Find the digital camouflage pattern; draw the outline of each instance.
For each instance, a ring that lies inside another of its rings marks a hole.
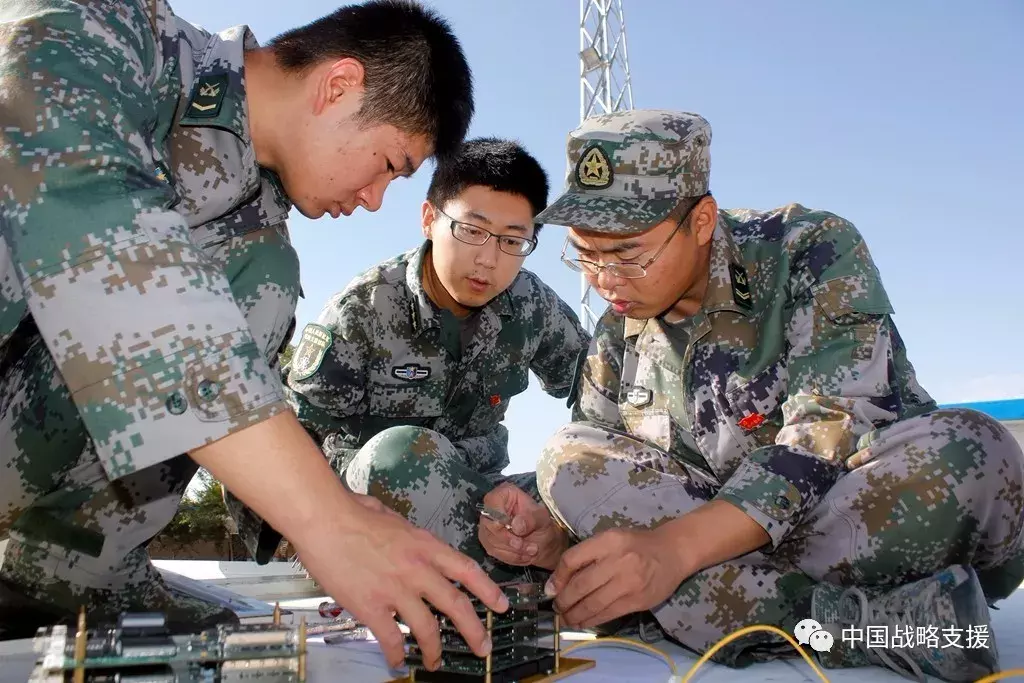
[[[531,570],[506,565],[489,556],[478,540],[479,513],[476,506],[490,490],[508,481],[539,501],[534,471],[506,476],[494,471],[483,473],[473,466],[464,443],[457,445],[435,430],[415,426],[393,426],[375,435],[357,452],[343,473],[345,486],[356,493],[373,496],[417,526],[431,532],[477,562],[496,582],[520,579]],[[494,433],[492,447],[503,447],[508,438],[504,428]]]
[[[2,578],[67,610],[84,603],[98,612],[170,603],[148,560],[144,545],[170,521],[196,466],[184,453],[288,409],[275,361],[289,333],[299,292],[298,263],[284,223],[290,206],[275,178],[258,167],[248,128],[242,51],[258,44],[246,26],[211,35],[177,18],[163,0],[114,3],[16,0],[5,3],[0,38],[0,360],[0,534],[11,533]]]
[[[359,275],[325,305],[316,322],[305,327],[286,372],[289,401],[301,422],[341,474],[357,454],[386,460],[396,456],[371,444],[401,443],[401,439],[372,439],[394,427],[419,427],[437,435],[436,460],[444,468],[464,468],[495,482],[509,462],[508,432],[502,423],[511,400],[528,388],[531,369],[547,394],[560,399],[570,395],[577,366],[588,346],[589,336],[570,307],[533,273],[523,268],[508,288],[463,323],[431,302],[422,285],[422,270],[430,242],[385,261]],[[239,532],[261,554],[277,544],[277,536],[250,511]],[[414,479],[404,483],[391,473],[388,493],[377,497],[401,513],[419,483]],[[445,487],[416,494],[440,499],[452,495],[452,490]],[[458,453],[457,463],[446,461],[451,454]]]
[[[759,551],[705,570],[686,580],[654,614],[670,636],[701,652],[742,626],[766,622],[790,630],[810,613],[815,598],[821,613],[837,612],[827,602],[829,586],[858,587],[874,594],[924,580],[906,593],[926,595],[939,576],[954,576],[953,564],[974,567],[979,581],[949,581],[973,616],[988,617],[984,601],[1006,597],[1024,580],[1024,454],[1009,432],[995,420],[969,410],[940,410],[916,380],[877,269],[858,229],[840,216],[794,204],[770,211],[720,210],[711,245],[708,286],[700,311],[681,321],[627,319],[607,310],[595,329],[571,423],[554,436],[537,464],[540,496],[580,539],[612,527],[651,527],[680,516],[707,500],[726,500],[764,527],[771,541]],[[731,665],[795,654],[780,638],[759,633],[722,648],[714,659]],[[950,680],[970,680],[971,665],[952,653],[939,662],[915,654],[916,665],[934,668]],[[839,648],[829,665],[846,666],[867,661]],[[679,154],[703,157],[704,152],[679,150],[677,139],[669,135],[666,144]],[[620,226],[622,217],[609,210],[606,222]],[[566,216],[561,223],[577,227],[576,216]]]
[[[945,680],[974,681],[997,669],[997,650],[986,604],[1010,596],[1024,578],[1020,505],[1024,471],[1019,446],[998,422],[978,412],[948,408],[898,422],[866,437],[862,450],[847,459],[849,469],[779,544],[702,570],[685,580],[670,598],[651,611],[668,636],[701,654],[738,628],[769,623],[791,633],[801,620],[814,617],[836,636],[832,652],[817,655],[822,664],[833,669],[881,663],[880,654],[902,663],[900,654],[913,656],[920,668]],[[538,464],[537,479],[541,497],[578,540],[609,530],[655,528],[717,497],[722,483],[684,462],[677,451],[668,452],[604,425],[578,421],[562,427],[546,445]],[[790,645],[775,635],[762,632],[744,636],[718,650],[712,660],[733,667],[797,655]],[[866,610],[863,619],[843,593],[844,588],[862,589],[875,609]],[[987,647],[966,648],[969,629],[976,635],[988,633]],[[860,642],[842,642],[843,629],[859,628]],[[944,650],[931,651],[927,628],[933,627]],[[868,632],[885,636],[868,647]],[[957,573],[963,578],[947,586],[943,582]],[[869,459],[862,465],[852,464],[858,454]],[[950,646],[958,636],[961,649]]]
[[[567,146],[568,170],[563,194],[536,217],[537,222],[570,226],[580,229],[623,234],[641,232],[665,220],[681,199],[706,194],[709,185],[711,128],[707,121],[699,115],[658,110],[631,110],[590,117],[569,134]]]

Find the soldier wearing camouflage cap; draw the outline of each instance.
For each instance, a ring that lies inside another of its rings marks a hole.
[[[304,551],[305,564],[327,590],[376,632],[392,665],[403,661],[402,637],[392,615],[397,611],[426,648],[430,668],[440,656],[440,636],[423,598],[453,616],[478,653],[487,653],[483,625],[447,578],[461,583],[501,610],[500,589],[470,560],[387,511],[377,501],[345,491],[286,403],[276,358],[289,336],[300,288],[297,258],[284,221],[293,207],[310,218],[378,209],[388,183],[417,169],[428,156],[449,154],[463,140],[473,112],[472,77],[459,43],[441,17],[410,1],[376,0],[346,7],[261,45],[244,24],[214,35],[177,18],[165,0],[4,0],[0,36],[0,472],[0,538],[10,537],[0,576],[0,637],[34,633],[34,627],[58,621],[73,624],[80,605],[91,622],[114,618],[120,610],[164,611],[174,629],[190,631],[234,616],[207,602],[184,603],[171,594],[148,559],[147,544],[172,518],[185,487],[200,464]]]
[[[551,437],[538,463],[538,486],[554,518],[526,531],[526,538],[565,525],[575,543],[553,565],[548,588],[568,625],[591,627],[650,614],[669,637],[701,653],[741,627],[767,623],[793,634],[797,623],[811,618],[834,638],[832,650],[814,653],[827,668],[875,664],[920,677],[922,672],[945,680],[972,681],[999,669],[987,604],[1011,595],[1024,577],[1024,518],[1018,493],[1024,483],[1024,453],[1005,427],[986,415],[966,409],[941,409],[917,382],[880,277],[860,232],[842,216],[793,204],[769,211],[721,210],[709,193],[710,124],[697,114],[639,110],[594,117],[569,135],[570,171],[565,191],[537,220],[569,227],[564,262],[584,274],[610,306],[597,325],[573,409],[573,420]],[[795,653],[776,635],[762,631],[739,638],[718,650],[713,660],[735,667]],[[872,628],[937,636],[867,643]],[[961,648],[939,648],[938,633],[960,633]],[[523,553],[502,558],[511,563],[532,559]]]
[[[286,372],[289,403],[351,491],[369,495],[482,564],[497,581],[521,577],[522,570],[499,565],[484,553],[476,536],[481,514],[476,509],[484,495],[500,496],[507,481],[528,492],[539,503],[533,471],[503,475],[509,463],[508,432],[503,420],[512,401],[528,388],[531,370],[546,393],[562,400],[570,395],[577,364],[591,341],[572,308],[524,264],[537,245],[541,227],[532,220],[548,203],[549,181],[541,165],[521,146],[509,140],[482,138],[469,141],[435,169],[422,209],[421,226],[426,242],[364,271],[325,304],[317,320],[305,326]],[[241,535],[256,553],[276,547],[278,536],[247,510],[239,513]]]

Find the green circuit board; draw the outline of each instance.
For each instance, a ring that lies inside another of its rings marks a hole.
[[[256,683],[305,683],[305,622],[295,627],[272,624],[224,626],[190,635],[171,635],[167,632],[162,614],[122,614],[117,625],[88,629],[81,623],[75,632],[63,625],[41,630],[34,641],[37,662],[28,683]]]

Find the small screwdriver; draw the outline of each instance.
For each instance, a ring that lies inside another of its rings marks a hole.
[[[485,517],[501,524],[509,531],[513,531],[511,524],[512,520],[508,515],[501,511],[486,506],[482,504],[478,504],[476,507],[480,514]]]

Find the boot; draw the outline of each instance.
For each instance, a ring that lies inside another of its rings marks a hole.
[[[830,651],[816,653],[825,668],[841,668],[874,665],[883,666],[909,679],[926,682],[926,674],[949,682],[975,681],[999,670],[998,653],[991,626],[988,605],[977,575],[972,567],[955,565],[927,578],[893,589],[845,588],[822,583],[813,590],[811,617],[834,638]]]

